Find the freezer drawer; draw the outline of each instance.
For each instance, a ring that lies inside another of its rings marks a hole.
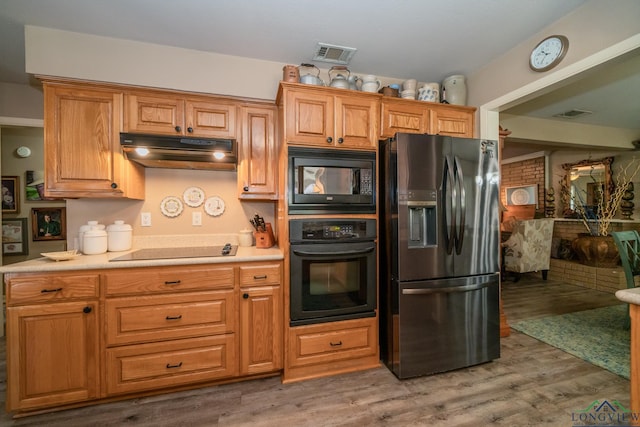
[[[497,274],[464,278],[416,282],[402,282],[398,284],[399,313],[395,322],[397,338],[392,340],[394,347],[390,369],[401,379],[452,370],[485,362],[498,358],[500,354],[499,321],[499,280]]]

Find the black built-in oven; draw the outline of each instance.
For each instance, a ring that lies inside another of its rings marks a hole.
[[[289,177],[288,188],[288,214],[359,213],[376,213],[375,185],[376,163],[376,153],[367,151],[331,150],[300,147],[289,147],[288,156]]]
[[[294,326],[374,316],[377,304],[376,229],[376,219],[320,219],[290,219],[290,325]]]

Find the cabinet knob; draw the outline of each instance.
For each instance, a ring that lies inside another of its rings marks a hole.
[[[87,314],[92,312],[92,307],[88,306],[87,306],[83,308],[83,313]]]
[[[327,137],[327,143],[329,143],[329,144],[333,142],[333,138],[331,137]]]
[[[243,299],[247,299],[249,298],[249,294],[247,293],[245,293],[242,295]]]
[[[111,185],[110,185],[112,189],[116,189],[118,187],[117,183],[113,182],[112,181]]]
[[[188,133],[193,133],[193,129],[192,127],[188,127],[187,130]]]
[[[243,191],[247,192],[249,191],[249,187],[248,186],[244,186],[243,189]]]
[[[341,144],[345,141],[344,140],[341,136],[338,140],[338,143]]]
[[[181,127],[179,126],[175,126],[176,133],[177,132],[181,132]]]

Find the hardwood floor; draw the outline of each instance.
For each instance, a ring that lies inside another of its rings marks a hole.
[[[400,381],[384,367],[362,372],[284,385],[276,378],[265,379],[118,402],[28,417],[13,420],[7,413],[0,414],[0,426],[114,426],[125,425],[148,426],[359,426],[572,426],[572,413],[585,408],[596,399],[618,400],[625,407],[629,407],[629,381],[513,330],[511,336],[501,340],[501,359],[481,365],[442,374]],[[611,305],[620,303],[613,295],[525,275],[518,283],[506,282],[503,287],[504,307],[510,323],[523,319]],[[5,400],[5,342],[3,338],[0,344],[0,399]]]

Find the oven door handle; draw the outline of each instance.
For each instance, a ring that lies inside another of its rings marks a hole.
[[[295,255],[304,256],[315,256],[319,257],[336,256],[351,255],[355,255],[366,254],[375,250],[375,246],[362,250],[348,250],[336,252],[325,252],[327,251],[320,252],[310,251],[292,250]]]

